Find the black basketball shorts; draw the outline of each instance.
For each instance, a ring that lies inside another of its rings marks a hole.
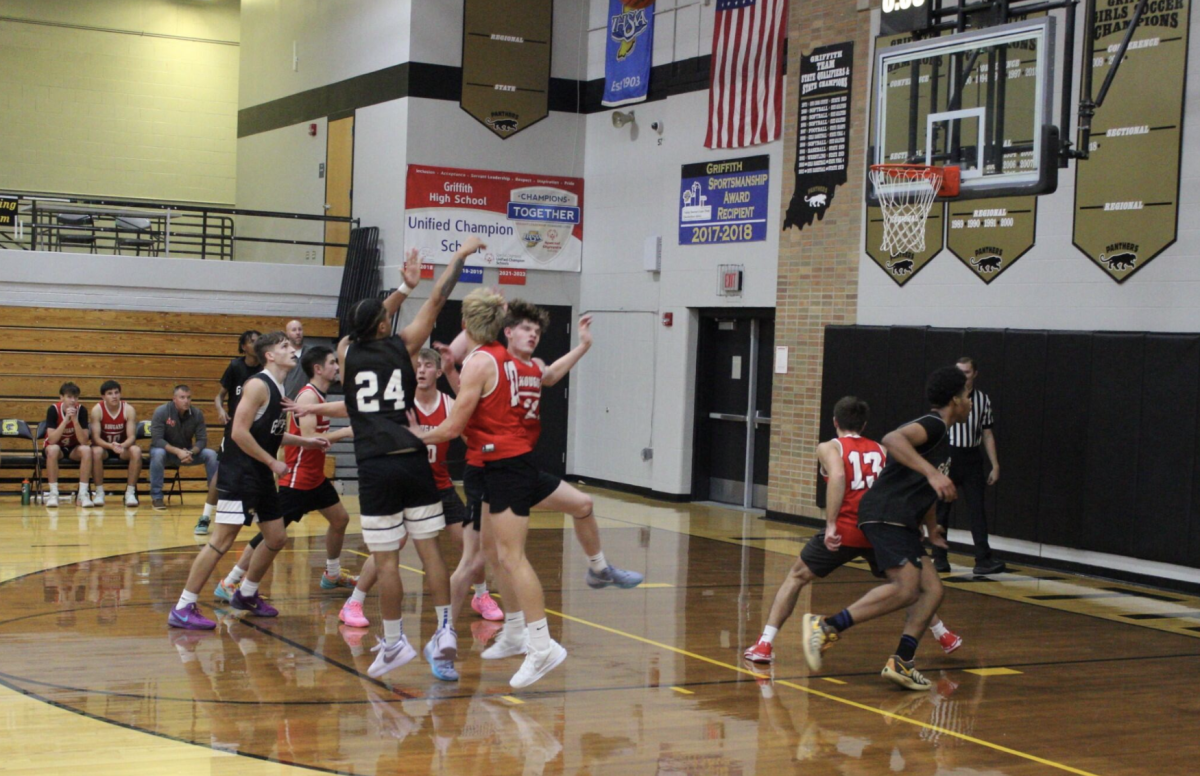
[[[326,478],[314,488],[305,490],[283,487],[279,488],[279,505],[285,524],[289,525],[300,521],[304,515],[310,512],[323,510],[340,503],[340,496],[330,481]]]
[[[403,537],[410,534],[416,539],[432,538],[446,526],[442,503],[425,450],[417,452],[396,454],[366,459],[358,462],[361,520],[364,541],[371,551],[397,550]]]
[[[256,522],[263,523],[282,518],[279,496],[273,481],[264,481],[251,487],[247,486],[247,481],[243,479],[243,486],[236,490],[218,490],[218,502],[216,510],[215,521],[219,524],[240,525],[249,526]]]
[[[876,566],[881,570],[901,567],[907,563],[912,563],[918,569],[922,569],[922,559],[927,557],[922,541],[922,536],[918,531],[907,527],[889,523],[874,523],[860,524],[859,528],[871,543],[874,550]]]
[[[826,547],[824,530],[812,536],[801,552],[800,557],[816,578],[822,578],[849,562],[859,558],[866,559],[870,565],[872,573],[878,577],[883,575],[876,565],[875,555],[872,548],[852,547],[843,545],[836,551],[831,551]]]

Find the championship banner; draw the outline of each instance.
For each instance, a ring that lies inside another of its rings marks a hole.
[[[1120,284],[1176,241],[1190,14],[1190,0],[1173,0],[1149,4],[1137,27],[1102,107],[1097,110],[1092,122],[1089,160],[1075,162],[1076,174],[1073,244]],[[1107,75],[1130,22],[1134,4],[1100,0],[1092,33],[1095,43],[1092,78],[1097,91]]]
[[[815,48],[811,55],[801,56],[799,108],[794,192],[784,220],[783,229],[793,226],[802,229],[817,219],[822,220],[838,186],[847,181],[848,143],[850,127],[850,89],[852,81],[853,41]]]
[[[409,165],[406,188],[405,248],[419,248],[421,262],[446,265],[467,236],[477,235],[488,247],[467,260],[467,267],[488,266],[577,272],[581,270],[583,183],[581,178],[555,177],[517,173]]]
[[[551,43],[553,24],[553,0],[524,0],[515,3],[508,0],[463,0],[463,25],[461,107],[501,139],[506,139],[547,117],[551,72]]]
[[[1032,248],[1035,242],[1037,203],[1036,195],[950,202],[947,236],[947,248],[985,283],[990,283]]]
[[[769,156],[764,155],[682,165],[679,222],[679,245],[691,245],[748,242],[765,240],[767,231],[767,207],[769,191]]]
[[[654,23],[653,0],[609,0],[609,33],[606,48],[605,73],[605,90],[601,105],[613,107],[644,101],[647,95],[650,75],[653,45]]]
[[[16,197],[5,195],[0,195],[0,226],[13,226],[16,221],[19,201]]]

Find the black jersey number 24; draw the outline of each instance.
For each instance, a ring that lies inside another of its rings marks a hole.
[[[379,379],[375,372],[366,371],[355,375],[355,382],[358,387],[356,394],[356,401],[359,411],[364,413],[381,411],[381,403],[377,396],[379,392]],[[402,380],[402,371],[398,368],[393,371],[383,392],[382,400],[393,402],[392,411],[404,409],[405,397]]]

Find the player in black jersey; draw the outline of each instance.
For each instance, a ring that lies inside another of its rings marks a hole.
[[[232,359],[223,374],[215,401],[218,421],[224,426],[224,438],[228,438],[230,433],[230,425],[241,397],[242,387],[245,381],[262,370],[262,365],[255,353],[255,344],[261,333],[256,330],[247,330],[239,336],[238,350],[241,355]],[[212,515],[215,511],[218,499],[217,482],[215,477],[209,484],[205,507],[201,516],[194,530],[194,535],[206,535],[209,530]],[[223,404],[227,398],[228,404],[228,412]]]
[[[231,602],[233,607],[260,616],[275,616],[278,612],[258,595],[258,584],[274,557],[286,544],[286,531],[279,508],[274,476],[287,473],[287,465],[275,457],[281,443],[312,449],[328,449],[327,439],[298,437],[286,433],[287,419],[283,410],[283,380],[296,363],[294,350],[283,332],[271,332],[259,338],[255,346],[258,359],[265,368],[242,385],[242,397],[231,425],[231,433],[224,439],[222,461],[217,475],[219,495],[214,535],[193,562],[183,594],[169,615],[168,626],[196,630],[211,630],[217,624],[200,614],[197,603],[198,595],[222,556],[229,550],[243,525],[259,522],[269,553],[256,553],[240,589]]]
[[[436,536],[445,526],[443,508],[425,446],[409,429],[409,412],[413,412],[416,389],[415,358],[430,336],[437,317],[457,282],[468,257],[485,246],[478,238],[469,237],[453,257],[413,320],[396,335],[392,335],[392,318],[420,279],[419,252],[410,249],[402,271],[403,285],[382,302],[375,297],[359,301],[351,310],[351,334],[339,343],[338,352],[346,395],[345,402],[304,407],[304,411],[331,416],[347,414],[351,422],[359,478],[361,522],[364,540],[372,554],[378,576],[384,636],[375,649],[379,653],[367,672],[374,679],[411,661],[417,653],[404,637],[401,610],[403,593],[398,566],[399,547],[406,536],[410,536],[421,559],[434,604],[438,627],[423,651],[435,677],[449,682],[459,679],[453,664],[457,656],[457,639],[451,619],[449,575]]]
[[[926,383],[926,397],[932,409],[929,413],[896,429],[880,440],[889,453],[885,468],[872,488],[863,495],[858,514],[858,526],[874,548],[877,567],[886,573],[888,582],[870,591],[851,606],[831,618],[805,614],[802,629],[805,658],[812,671],[821,669],[822,654],[848,627],[908,607],[903,635],[895,654],[887,662],[881,675],[908,689],[925,690],[932,686],[914,667],[914,656],[920,638],[936,612],[944,590],[932,563],[923,562],[926,557],[920,525],[924,525],[934,546],[946,547],[943,529],[936,524],[936,501],[953,501],[957,491],[949,478],[950,450],[946,436],[948,427],[969,417],[971,404],[964,374],[954,365],[935,370]]]

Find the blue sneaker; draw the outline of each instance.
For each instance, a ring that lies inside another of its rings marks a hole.
[[[624,589],[635,588],[645,580],[643,575],[633,571],[618,569],[610,564],[602,573],[596,573],[589,568],[586,575],[586,582],[590,588],[599,589],[612,585]]]
[[[454,662],[450,660],[437,660],[433,658],[434,651],[436,644],[436,636],[429,641],[424,649],[424,655],[426,659],[430,664],[432,673],[434,677],[440,680],[449,682],[458,681],[459,675],[454,666]]]

